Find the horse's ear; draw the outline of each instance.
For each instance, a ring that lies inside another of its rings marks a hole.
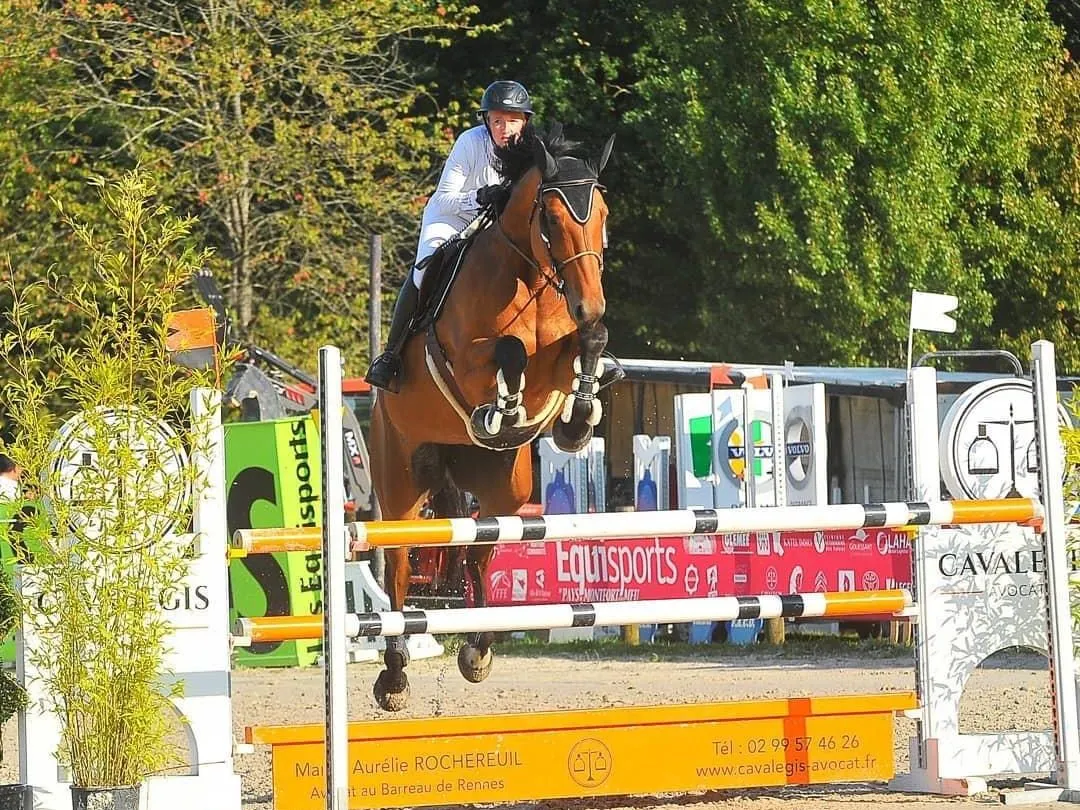
[[[597,174],[599,175],[602,172],[608,161],[612,152],[615,139],[615,134],[613,133],[609,138],[604,147],[601,154],[598,166]]]
[[[534,154],[535,164],[541,169],[543,181],[552,180],[558,173],[558,165],[556,160],[548,151],[543,141],[538,136],[534,142]]]

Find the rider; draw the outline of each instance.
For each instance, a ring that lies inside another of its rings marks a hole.
[[[400,354],[409,335],[409,325],[414,315],[424,269],[415,267],[442,244],[465,228],[485,206],[504,202],[508,191],[500,182],[500,177],[494,165],[494,146],[506,146],[509,141],[520,136],[533,112],[529,95],[525,87],[515,81],[495,81],[486,88],[476,115],[483,122],[462,133],[456,140],[449,154],[436,189],[425,206],[418,246],[412,271],[406,278],[397,299],[385,351],[372,362],[365,379],[371,386],[394,392],[399,390]]]

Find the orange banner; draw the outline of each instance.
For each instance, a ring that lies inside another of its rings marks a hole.
[[[651,707],[479,718],[441,718],[427,722],[428,735],[386,737],[398,722],[353,724],[350,728],[350,808],[378,808],[515,801],[889,779],[894,773],[893,714],[917,705],[910,692],[884,695],[741,702],[683,707]],[[324,804],[324,757],[321,728],[313,741],[267,729],[248,736],[254,742],[273,742],[273,776],[275,807],[281,810],[321,810]],[[355,739],[380,726],[380,738]],[[503,730],[493,730],[491,720],[498,720]],[[467,731],[470,720],[479,728]]]

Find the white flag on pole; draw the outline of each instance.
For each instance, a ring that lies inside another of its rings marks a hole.
[[[957,325],[955,319],[947,314],[958,307],[958,297],[953,295],[930,293],[913,290],[911,302],[910,330],[919,330],[954,333]]]

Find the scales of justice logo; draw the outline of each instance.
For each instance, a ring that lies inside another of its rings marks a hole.
[[[943,420],[939,450],[942,478],[951,496],[958,499],[993,499],[1023,497],[1038,497],[1038,450],[1035,430],[1033,393],[1030,381],[1018,378],[1007,380],[991,380],[976,384],[959,396]],[[1058,405],[1058,423],[1068,427],[1071,421],[1065,409]]]
[[[582,738],[570,750],[568,757],[568,770],[571,777],[578,785],[589,788],[596,787],[604,783],[611,773],[613,764],[611,752],[605,743],[594,738]]]

